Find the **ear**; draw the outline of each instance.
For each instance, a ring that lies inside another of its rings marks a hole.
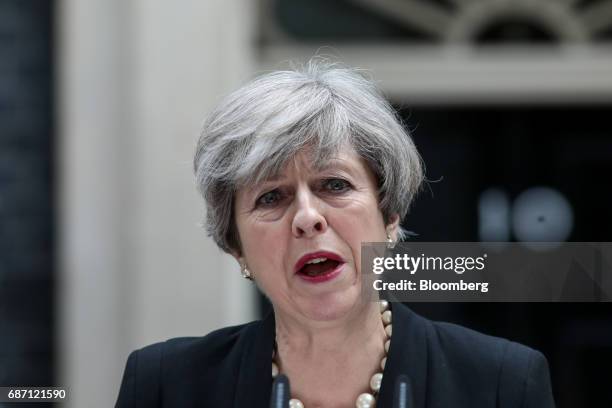
[[[386,231],[391,237],[393,241],[397,241],[398,238],[397,233],[400,220],[400,218],[398,214],[393,214],[389,219],[387,224],[386,227]]]
[[[230,250],[230,254],[234,257],[241,267],[246,263],[245,259],[242,253],[236,250]]]

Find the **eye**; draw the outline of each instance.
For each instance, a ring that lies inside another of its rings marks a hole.
[[[328,191],[337,193],[339,192],[343,192],[350,188],[350,183],[342,179],[339,179],[336,178],[332,179],[328,179],[324,181],[323,186]]]
[[[258,198],[256,202],[256,206],[269,207],[270,207],[276,204],[280,201],[281,197],[280,191],[276,189],[265,193]]]

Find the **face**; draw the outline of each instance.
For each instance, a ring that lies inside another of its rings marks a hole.
[[[366,304],[361,298],[360,251],[362,242],[385,241],[388,231],[394,237],[398,219],[393,216],[393,223],[387,226],[379,209],[376,178],[367,165],[352,149],[345,149],[323,169],[314,169],[306,151],[298,154],[277,177],[254,186],[244,187],[237,192],[235,200],[235,218],[243,252],[234,254],[240,263],[246,264],[260,287],[273,303],[275,310],[296,318],[323,321],[340,318]]]

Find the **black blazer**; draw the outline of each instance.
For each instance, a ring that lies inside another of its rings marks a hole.
[[[433,322],[418,315],[402,304],[396,302],[393,307],[393,335],[378,400],[377,407],[390,407],[396,377],[403,373],[410,377],[412,384],[415,407],[452,407],[543,408],[554,407],[547,362],[542,354],[525,346],[504,339],[488,336],[453,324]],[[178,338],[151,345],[131,353],[127,362],[116,406],[121,408],[148,407],[268,407],[271,394],[271,359],[275,333],[274,316],[271,312],[264,320],[218,330],[204,337]]]

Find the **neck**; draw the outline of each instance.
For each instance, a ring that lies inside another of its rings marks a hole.
[[[385,338],[384,327],[381,320],[379,304],[375,302],[368,302],[360,308],[356,308],[350,313],[340,319],[329,322],[312,322],[290,316],[275,309],[276,337],[278,350],[281,355],[285,351],[311,357],[333,353],[337,355],[338,351],[349,355],[353,352],[363,353],[370,347],[377,349],[384,344]]]
[[[281,372],[287,374],[291,382],[292,396],[301,399],[305,406],[352,406],[359,394],[369,391],[369,380],[374,373],[380,371],[380,361],[385,354],[384,345],[386,338],[380,312],[380,305],[376,302],[369,302],[347,316],[332,322],[305,322],[275,311],[277,351],[275,358]]]

